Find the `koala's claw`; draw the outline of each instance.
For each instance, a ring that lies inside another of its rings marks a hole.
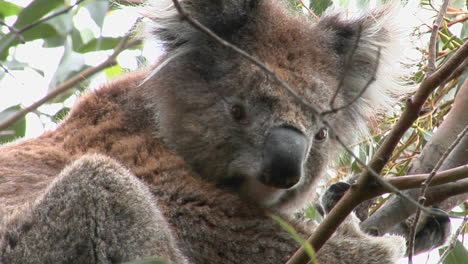
[[[433,210],[443,213],[443,215],[432,215],[426,216],[419,221],[424,221],[423,227],[416,233],[414,244],[414,253],[417,254],[431,250],[444,244],[451,233],[451,229],[450,220],[449,216],[442,210],[437,208],[433,208]],[[407,242],[409,238],[410,228],[414,221],[411,217],[405,221],[399,224],[388,233],[404,236],[407,240]],[[405,253],[408,255],[408,252]]]
[[[450,219],[448,215],[443,210],[436,208],[432,209],[442,213],[445,215],[432,215],[428,216],[424,226],[420,231],[416,233],[415,242],[415,246],[414,251],[416,254],[424,252],[440,246],[444,244],[447,240],[451,233],[451,228]]]
[[[351,185],[345,182],[337,182],[330,186],[326,191],[321,198],[321,204],[325,213],[329,213],[331,210],[337,203],[345,193],[351,186]]]

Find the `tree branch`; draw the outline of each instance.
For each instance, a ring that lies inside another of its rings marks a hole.
[[[4,22],[4,21],[0,19],[0,24],[7,27],[9,31],[14,33],[19,38],[21,43],[24,44],[25,42],[25,40],[23,36],[15,27],[11,26],[10,26]]]
[[[370,190],[376,186],[374,180],[381,184],[387,184],[382,179],[374,176],[379,173],[387,163],[398,143],[405,133],[417,119],[424,103],[427,99],[431,92],[450,76],[453,71],[468,57],[468,42],[465,42],[454,55],[435,72],[423,81],[413,98],[407,101],[407,106],[401,117],[384,141],[358,180],[358,184],[353,184],[350,189],[331,211],[310,237],[308,241],[317,252],[321,247],[331,236],[339,225],[352,211],[360,202],[365,200],[366,194]],[[288,262],[288,264],[307,263],[308,258],[302,246]],[[397,192],[397,193],[409,201],[415,201],[407,196]],[[392,191],[397,189],[393,187]]]
[[[15,123],[22,118],[28,113],[36,109],[43,104],[59,95],[64,92],[73,87],[82,81],[86,79],[108,67],[115,65],[117,56],[123,51],[142,42],[139,39],[129,40],[129,36],[126,36],[119,45],[109,57],[99,65],[86,69],[58,86],[42,98],[36,102],[25,108],[17,112],[16,113],[0,123],[0,131],[6,129]]]
[[[189,13],[187,13],[178,0],[172,0],[175,7],[181,17],[181,20],[184,20],[197,30],[204,33],[221,45],[234,51],[261,69],[269,75],[276,82],[286,89],[298,102],[310,110],[315,114],[319,115],[321,111],[314,106],[305,101],[283,80],[269,67],[265,64],[256,58],[236,46],[225,40],[193,18]]]
[[[443,154],[443,150],[447,149],[468,122],[468,86],[468,80],[465,81],[456,96],[451,110],[447,115],[444,121],[426,145],[418,158],[413,162],[409,174],[419,174],[429,172],[433,169],[437,161]],[[416,207],[400,197],[393,197],[385,205],[361,224],[362,230],[378,230],[378,234],[383,234],[389,231],[395,225],[407,218],[416,211]],[[468,163],[468,155],[465,153],[468,148],[468,136],[465,136],[456,148],[455,148],[442,165],[441,170],[445,170],[466,164]],[[456,201],[464,201],[463,196],[455,197],[453,201],[447,201],[447,205],[444,203],[437,206],[446,210],[451,209],[450,205],[455,204],[456,206]],[[410,197],[417,198],[419,191],[415,189],[404,192]]]
[[[313,18],[317,21],[319,20],[319,17],[305,4],[303,0],[299,0],[300,4],[306,9]]]
[[[458,136],[456,139],[440,158],[439,160],[431,172],[428,178],[421,184],[421,188],[420,192],[419,199],[420,204],[424,206],[426,201],[426,193],[429,186],[437,171],[439,170],[446,159],[453,150],[466,135],[468,132],[468,124],[464,129]],[[421,210],[417,207],[416,212],[415,219],[410,229],[408,249],[409,254],[408,255],[409,263],[412,263],[412,257],[414,253],[414,242],[415,238],[416,230],[421,214]]]
[[[427,67],[426,76],[430,76],[435,70],[436,68],[435,64],[437,55],[437,39],[441,25],[442,27],[443,18],[447,10],[449,0],[445,0],[442,5],[440,10],[439,11],[435,22],[432,28],[429,45],[429,51],[428,49],[429,55],[428,65]]]
[[[46,17],[43,18],[33,23],[18,30],[17,34],[21,34],[37,26],[42,23],[60,15],[67,13],[70,10],[84,1],[86,0],[80,0],[76,2],[75,3],[75,4],[69,6]]]

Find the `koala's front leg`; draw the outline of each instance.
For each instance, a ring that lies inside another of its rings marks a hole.
[[[0,263],[119,263],[136,259],[153,256],[179,263],[186,263],[176,247],[170,231],[162,215],[156,207],[152,197],[144,184],[113,160],[99,155],[86,155],[66,168],[62,172],[38,201],[27,209],[13,217],[0,235]]]
[[[414,247],[414,254],[417,254],[431,250],[437,247],[441,246],[446,243],[451,233],[451,225],[449,216],[443,211],[439,209],[435,208],[432,210],[437,210],[444,215],[431,215],[423,214],[420,219],[421,227],[418,231],[415,236]],[[388,232],[391,234],[400,235],[408,239],[410,232],[410,228],[414,223],[414,215],[404,221],[398,224]],[[406,253],[408,255],[408,249]]]
[[[444,215],[426,215],[423,217],[424,221],[421,227],[416,234],[414,244],[414,252],[417,254],[427,251],[442,245],[445,243],[451,232],[450,219],[446,213],[441,210],[438,210]],[[343,182],[339,182],[330,186],[330,187],[325,193],[322,198],[322,206],[325,211],[329,212],[349,188],[350,184]],[[409,239],[410,227],[408,226],[412,225],[413,217],[411,217],[394,227],[393,229],[389,231],[389,234],[402,236],[407,240]]]
[[[395,236],[373,237],[362,232],[358,225],[358,218],[352,213],[338,228],[333,236],[326,242],[318,253],[318,259],[321,264],[345,263],[354,264],[388,264],[395,263],[404,255],[405,249],[405,239],[399,236]],[[330,211],[349,188],[350,184],[340,182],[331,186],[321,198],[322,209],[326,215]]]

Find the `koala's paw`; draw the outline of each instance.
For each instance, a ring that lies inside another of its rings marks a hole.
[[[432,209],[434,210],[443,213],[443,215],[430,215],[422,217],[420,221],[423,221],[423,225],[420,229],[416,234],[414,244],[414,253],[417,254],[431,250],[444,244],[451,233],[451,228],[450,219],[448,215],[443,211],[437,208]],[[410,229],[414,221],[413,218],[410,218],[405,221],[399,224],[388,233],[404,236],[408,242],[409,237]],[[408,253],[406,251],[406,256]]]
[[[451,233],[451,228],[450,219],[448,215],[442,210],[438,209],[433,209],[435,210],[444,214],[445,215],[434,215],[426,216],[424,225],[419,232],[416,233],[415,242],[415,246],[414,250],[415,254],[421,253],[443,245],[447,240]]]
[[[330,186],[325,192],[321,198],[321,204],[323,209],[326,214],[330,212],[331,210],[337,203],[351,186],[351,185],[345,182],[337,182]]]

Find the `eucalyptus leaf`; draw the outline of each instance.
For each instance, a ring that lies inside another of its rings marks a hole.
[[[65,36],[71,33],[74,28],[73,19],[73,14],[69,12],[53,18],[47,21],[46,23],[52,26],[60,35]]]
[[[65,119],[68,115],[71,110],[71,108],[67,107],[65,107],[60,110],[54,115],[52,117],[52,121],[56,123],[58,123]]]
[[[3,131],[0,135],[0,144],[2,144],[13,141],[18,138],[23,137],[24,137],[26,129],[26,120],[24,117],[18,121],[13,125],[9,128]],[[0,113],[0,122],[7,119],[8,118],[16,113],[22,109],[20,105],[17,105],[10,107],[1,112]]]
[[[68,37],[66,43],[64,47],[65,49],[57,70],[53,77],[48,89],[53,89],[57,86],[83,70],[88,67],[85,63],[82,55],[74,52],[71,46],[72,40],[71,42],[71,37]],[[73,92],[71,89],[69,93],[65,93],[61,96],[58,97],[53,100],[55,102],[60,102],[64,100],[70,96]]]
[[[468,39],[468,23],[463,23],[463,25],[460,36],[461,39],[466,40],[467,37]],[[467,0],[467,2],[468,4],[468,0]]]
[[[333,3],[333,1],[331,0],[313,0],[311,1],[310,2],[310,6],[309,8],[314,11],[314,12],[317,16],[321,16],[327,8],[331,6]]]
[[[156,259],[144,259],[142,260],[137,260],[124,263],[125,264],[171,264],[167,262],[162,260]]]
[[[118,64],[111,67],[107,68],[104,70],[108,78],[112,78],[118,76],[120,76],[126,71]]]
[[[45,23],[43,23],[27,31],[22,34],[25,40],[26,41],[30,41],[38,39],[45,39],[57,36],[58,32],[50,25]],[[16,40],[16,43],[18,43],[18,40]]]
[[[459,240],[457,240],[455,246],[447,256],[443,262],[443,264],[463,264],[468,263],[468,251]],[[439,254],[443,254],[447,247],[446,247],[439,249]]]
[[[115,49],[119,44],[122,40],[124,38],[117,38],[106,37],[98,39],[94,39],[75,50],[80,53],[85,53],[100,50],[108,50]]]
[[[21,7],[14,4],[13,3],[2,0],[0,0],[0,17],[3,18],[15,15],[17,15],[22,9]]]
[[[64,6],[64,0],[36,0],[32,2],[19,13],[18,18],[14,25],[15,28],[19,30],[24,27],[32,24],[56,8],[60,6]]]
[[[87,3],[84,7],[85,8],[89,11],[90,15],[97,25],[101,28],[102,28],[104,21],[106,15],[110,8],[110,5],[108,0],[95,0]]]

